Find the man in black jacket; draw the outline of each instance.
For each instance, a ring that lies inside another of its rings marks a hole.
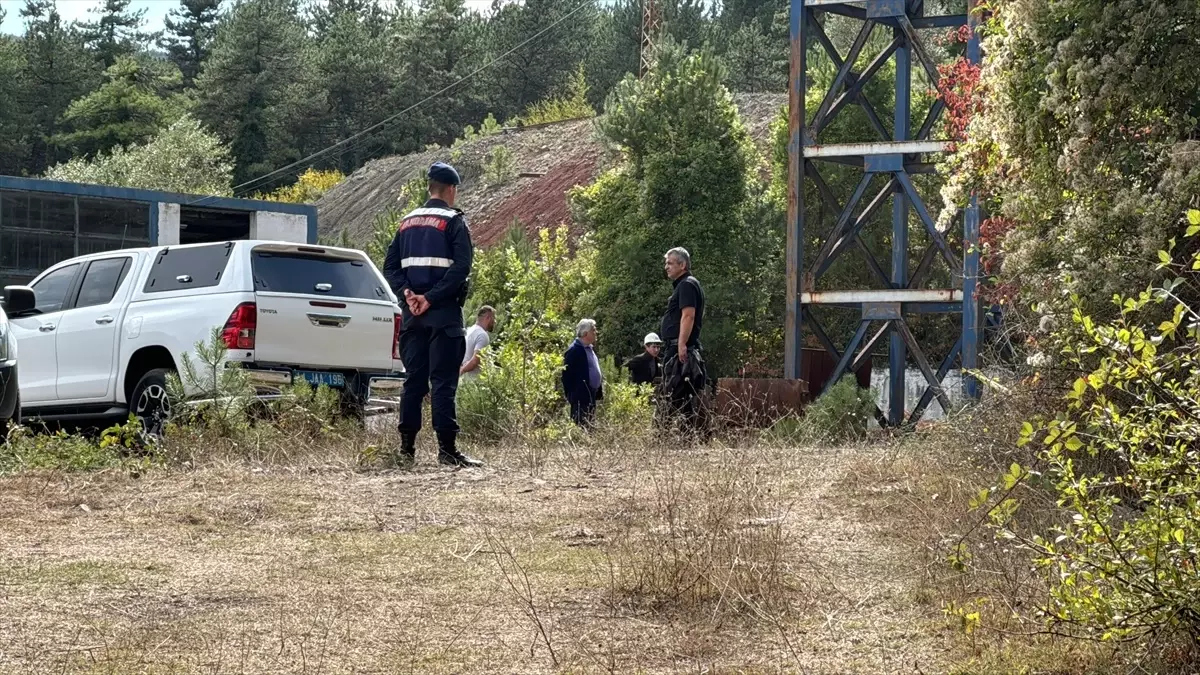
[[[691,274],[690,255],[686,249],[677,246],[664,255],[665,270],[673,285],[673,291],[668,301],[667,310],[663,317],[660,332],[666,346],[663,359],[663,390],[668,400],[671,417],[680,417],[686,426],[696,431],[702,431],[702,417],[704,412],[701,398],[705,387],[707,377],[700,339],[705,309],[705,295],[699,281]]]
[[[629,370],[631,382],[635,384],[653,384],[662,377],[662,369],[658,359],[662,344],[661,338],[655,333],[651,332],[644,337],[644,352],[626,362],[625,367]]]

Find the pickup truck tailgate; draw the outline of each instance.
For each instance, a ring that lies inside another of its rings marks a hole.
[[[257,309],[255,361],[325,369],[361,369],[391,371],[396,309],[380,275],[360,252],[317,247],[273,244],[256,247],[251,254]]]

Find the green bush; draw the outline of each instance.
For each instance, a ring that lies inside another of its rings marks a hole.
[[[271,422],[284,432],[298,432],[312,436],[337,430],[342,422],[342,398],[340,392],[324,384],[314,387],[305,380],[301,380],[281,389],[281,398],[273,400],[268,407]]]
[[[517,172],[514,154],[505,146],[500,145],[493,147],[484,165],[484,180],[491,185],[503,184],[516,176]]]
[[[1051,419],[1039,418],[1023,425],[1019,444],[1034,447],[1036,472],[1014,465],[994,491],[983,491],[973,504],[986,507],[999,537],[1030,551],[1051,592],[1043,614],[1052,629],[1103,641],[1136,641],[1145,650],[1158,639],[1184,635],[1193,646],[1200,635],[1200,463],[1200,311],[1179,298],[1196,295],[1200,282],[1200,253],[1187,253],[1185,265],[1174,265],[1171,253],[1163,251],[1159,268],[1168,272],[1169,281],[1133,297],[1114,297],[1120,316],[1107,322],[1093,320],[1077,297],[1072,322],[1057,331],[1064,345],[1064,364],[1080,373],[1066,397],[1066,410]],[[1045,531],[1026,532],[1014,522],[1016,485],[1032,478],[1051,487],[1065,511],[1062,523]],[[1200,212],[1191,211],[1185,241],[1200,232]],[[1147,317],[1165,314],[1170,320],[1146,322]]]
[[[582,64],[572,77],[565,94],[557,96],[552,96],[529,106],[520,120],[522,126],[528,126],[595,117],[595,111],[588,102],[588,86]]]
[[[491,112],[482,123],[478,133],[472,124],[464,127],[462,135],[454,140],[451,145],[451,161],[457,163],[461,161],[463,156],[463,150],[466,145],[476,140],[500,133],[503,129]]]
[[[767,437],[777,442],[792,443],[812,442],[833,444],[858,441],[866,438],[870,422],[876,411],[874,390],[861,389],[852,375],[846,375],[806,407],[801,418],[786,417],[775,423],[767,432]]]
[[[457,412],[464,435],[473,438],[496,441],[515,435],[525,434],[548,425],[562,414],[564,404],[559,385],[562,362],[561,353],[531,350],[514,341],[507,341],[495,350],[488,348],[481,359],[481,372],[478,379],[461,383],[457,398]]]
[[[34,433],[27,427],[16,427],[9,432],[6,443],[0,447],[0,473],[15,473],[28,470],[85,471],[124,466],[134,468],[157,461],[160,457],[154,452],[146,452],[142,442],[139,423],[132,419],[128,422],[106,428],[98,440],[60,430],[53,433]]]
[[[784,212],[771,204],[759,179],[760,159],[729,91],[722,85],[723,69],[711,52],[691,53],[679,46],[663,43],[654,68],[644,78],[626,77],[609,94],[598,128],[606,144],[619,153],[622,163],[602,174],[592,185],[571,189],[570,198],[576,220],[588,227],[595,240],[597,270],[592,313],[622,356],[634,356],[646,331],[657,327],[672,287],[662,272],[664,253],[676,245],[690,251],[695,275],[703,283],[707,300],[703,331],[710,376],[734,376],[752,360],[766,362],[768,350],[782,348],[773,338],[774,328],[783,324]]]
[[[517,280],[524,272],[525,268],[537,253],[519,222],[514,221],[503,239],[495,245],[485,249],[476,249],[474,256],[470,280],[470,294],[464,306],[464,319],[468,325],[475,322],[475,312],[481,305],[490,305],[498,310],[496,331],[503,331],[505,316],[502,310],[515,297]]]
[[[991,1],[984,12],[984,61],[978,74],[962,63],[946,77],[966,96],[960,111],[952,104],[946,119],[967,118],[967,140],[947,161],[943,217],[948,220],[974,189],[985,199],[985,211],[997,216],[982,225],[985,264],[992,250],[1002,267],[984,272],[994,275],[1064,323],[1070,320],[1069,292],[1076,294],[1086,313],[1097,319],[1110,319],[1108,301],[1114,294],[1131,295],[1153,283],[1153,258],[1180,226],[1179,217],[1200,191],[1200,163],[1196,163],[1200,53],[1191,37],[1200,32],[1200,3],[1072,0],[1049,2]]]
[[[167,375],[167,390],[171,407],[168,428],[202,428],[226,436],[237,436],[247,428],[254,390],[239,363],[226,363],[227,348],[221,336],[221,327],[214,326],[208,340],[195,343],[193,352],[185,352],[182,356],[179,373]]]

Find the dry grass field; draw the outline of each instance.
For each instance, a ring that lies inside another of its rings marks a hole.
[[[911,521],[912,486],[887,471],[896,458],[878,448],[778,448],[755,443],[694,447],[596,436],[585,443],[478,448],[490,465],[481,471],[438,469],[430,447],[422,448],[417,469],[404,471],[365,467],[362,457],[390,436],[332,439],[255,460],[219,456],[147,470],[110,469],[88,472],[24,471],[0,478],[0,671],[18,673],[351,673],[570,672],[821,673],[946,672],[971,656],[968,642],[948,623],[928,582],[929,557],[918,547],[922,525]]]

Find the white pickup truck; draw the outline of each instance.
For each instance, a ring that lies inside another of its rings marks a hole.
[[[279,242],[240,241],[118,250],[72,258],[48,268],[30,283],[35,297],[34,308],[9,314],[9,324],[20,350],[19,386],[22,417],[51,421],[98,420],[137,415],[149,431],[156,432],[169,409],[165,386],[167,373],[178,370],[184,352],[194,354],[196,342],[207,342],[214,327],[220,327],[229,361],[239,361],[263,396],[279,394],[279,388],[299,378],[341,389],[344,400],[360,412],[370,400],[394,396],[403,386],[398,344],[400,309],[382,274],[363,252],[350,249]]]

